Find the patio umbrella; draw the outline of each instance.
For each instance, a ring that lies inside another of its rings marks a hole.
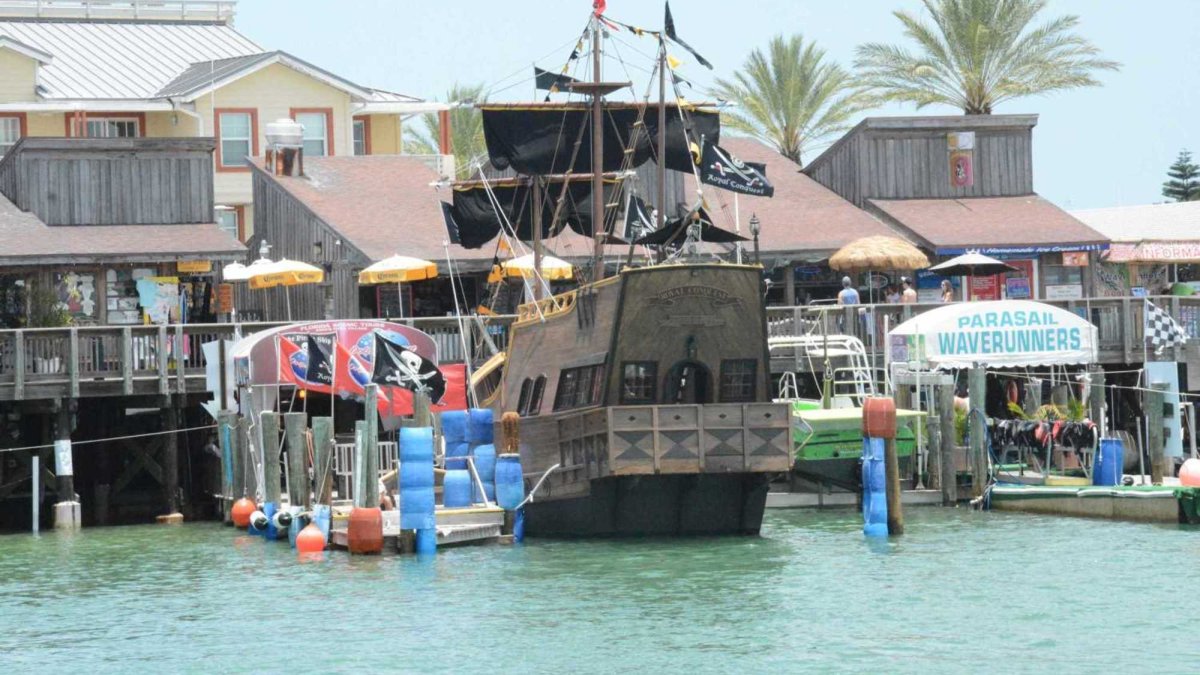
[[[263,289],[281,286],[285,287],[306,284],[319,283],[324,280],[324,271],[320,268],[303,262],[284,259],[274,262],[267,262],[259,269],[248,274],[249,285],[251,289]],[[290,297],[285,288],[285,301],[287,308],[288,321],[291,322]],[[248,270],[255,266],[252,264]]]
[[[540,276],[546,280],[570,280],[574,275],[573,265],[554,256],[542,255]],[[501,263],[501,270],[505,276],[514,277],[523,277],[527,278],[533,276],[534,267],[533,254],[531,253]]]
[[[970,251],[928,269],[944,276],[989,276],[1018,269],[997,259],[981,254],[976,251]]]
[[[396,283],[401,312],[403,316],[403,304],[400,300],[401,294],[400,283],[419,281],[433,278],[437,276],[437,267],[435,263],[425,260],[407,256],[395,255],[370,265],[359,273],[358,281],[360,285],[368,285],[392,283]]]
[[[830,257],[828,263],[832,269],[844,272],[868,272],[876,270],[912,270],[923,269],[929,265],[929,258],[912,244],[903,239],[887,236],[871,236],[855,240],[844,246]]]

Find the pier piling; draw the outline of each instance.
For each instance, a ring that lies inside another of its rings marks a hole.
[[[178,434],[180,411],[174,396],[167,396],[166,405],[161,411],[164,421],[164,430],[168,432],[164,438],[163,485],[165,501],[166,513],[157,517],[157,522],[163,524],[177,524],[184,520],[179,508]]]
[[[73,400],[63,400],[58,403],[55,418],[55,437],[54,446],[57,501],[54,506],[54,528],[60,529],[76,530],[82,528],[80,503],[76,500],[73,473],[73,453],[71,441]]]
[[[307,477],[307,445],[305,437],[307,414],[294,412],[283,414],[284,432],[288,457],[286,482],[290,506],[311,507],[310,487]]]
[[[954,383],[944,384],[938,386],[938,413],[940,421],[940,485],[942,496],[942,503],[947,506],[956,504],[958,499],[957,488],[957,470],[955,458],[955,449],[957,445],[954,406]]]
[[[988,468],[988,460],[986,448],[986,371],[980,367],[974,367],[968,370],[969,406],[968,426],[970,438],[970,448],[972,463],[972,496],[976,498],[981,497],[987,482]]]
[[[1146,392],[1146,410],[1147,428],[1146,432],[1152,484],[1161,485],[1167,472],[1164,454],[1164,412],[1165,394],[1169,385],[1162,382],[1153,382],[1150,386],[1150,390]]]

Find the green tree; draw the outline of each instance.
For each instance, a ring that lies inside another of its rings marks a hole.
[[[854,116],[872,104],[854,82],[851,74],[838,64],[827,59],[825,51],[798,35],[787,37],[780,35],[772,38],[765,52],[756,48],[748,56],[741,70],[730,79],[718,78],[711,93],[720,99],[737,103],[736,109],[722,114],[724,124],[773,146],[782,154],[801,165],[803,154],[814,145],[848,129]]]
[[[1200,200],[1200,166],[1193,162],[1191,153],[1186,150],[1182,150],[1173,164],[1169,167],[1167,174],[1169,179],[1162,185],[1162,195],[1177,202],[1194,201]]]
[[[451,142],[451,151],[455,155],[456,173],[459,179],[469,177],[472,160],[486,158],[486,144],[483,131],[482,117],[479,111],[473,107],[465,105],[450,110]],[[439,127],[438,114],[426,113],[421,116],[421,123],[404,142],[404,152],[411,154],[439,154]],[[479,103],[485,101],[483,85],[462,85],[456,82],[447,92],[445,98],[446,102],[462,102]]]
[[[878,43],[860,45],[855,63],[863,83],[885,100],[912,102],[919,108],[937,102],[961,108],[965,114],[991,114],[998,103],[1015,98],[1101,84],[1092,75],[1099,70],[1118,70],[1121,64],[1101,58],[1099,49],[1072,30],[1080,23],[1076,15],[1061,16],[1036,26],[1032,22],[1046,6],[1046,0],[922,0],[933,24],[905,11],[893,12],[904,26],[904,34],[916,43],[914,52],[900,46]]]

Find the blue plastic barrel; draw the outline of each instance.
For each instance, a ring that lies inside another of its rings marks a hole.
[[[496,459],[494,476],[496,499],[499,506],[506,510],[514,510],[525,498],[523,474],[519,454],[501,454]]]
[[[1112,486],[1119,485],[1123,476],[1124,458],[1124,450],[1123,441],[1118,438],[1103,438],[1100,442],[1100,447],[1093,468],[1093,485],[1106,486]]]
[[[447,443],[454,441],[468,441],[468,429],[469,423],[468,412],[464,410],[458,411],[448,411],[441,413],[440,417],[442,434]]]
[[[480,445],[493,443],[494,417],[493,410],[486,408],[474,408],[469,411],[468,434],[467,441],[474,447]]]
[[[423,529],[435,527],[434,503],[433,437],[431,428],[401,427],[398,452],[400,460],[398,481],[400,492],[400,509],[401,529]]]
[[[451,441],[447,440],[445,447],[445,468],[448,470],[465,470],[467,467],[466,457],[470,454],[470,444],[465,441]]]
[[[443,487],[443,505],[448,508],[457,508],[471,506],[473,493],[472,480],[468,470],[446,470]]]
[[[863,458],[862,473],[864,536],[888,536],[885,462],[884,461],[884,439],[872,437],[863,438]]]
[[[472,453],[476,470],[483,485],[484,491],[488,500],[495,500],[495,479],[496,455],[494,446],[490,444],[484,444],[473,448]],[[480,495],[476,485],[474,498],[476,502],[484,502],[483,495]]]

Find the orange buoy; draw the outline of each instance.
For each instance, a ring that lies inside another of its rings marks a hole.
[[[1191,487],[1200,487],[1200,459],[1190,458],[1185,461],[1181,467],[1178,475],[1181,485]]]
[[[244,497],[235,501],[231,508],[231,517],[235,527],[244,528],[249,525],[251,515],[257,508],[256,504],[250,499]]]
[[[381,553],[383,546],[383,529],[381,508],[375,507],[355,507],[350,514],[347,533],[347,547],[350,553],[371,554]]]
[[[308,554],[319,553],[323,551],[326,545],[325,536],[318,526],[314,523],[310,523],[299,532],[296,537],[295,544],[298,553],[303,554]]]

